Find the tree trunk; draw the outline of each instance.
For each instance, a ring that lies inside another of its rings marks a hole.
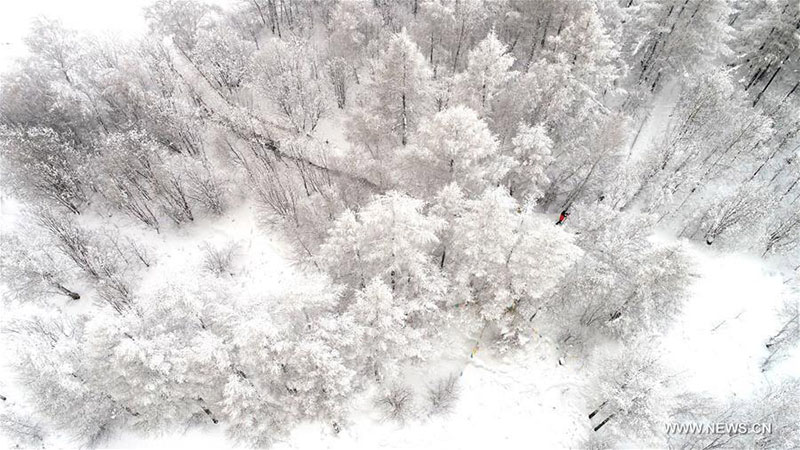
[[[404,147],[407,143],[407,111],[406,96],[403,92],[402,96],[401,129],[401,142]]]
[[[612,414],[605,419],[599,424],[595,427],[594,428],[595,433],[597,431],[601,428],[609,421],[614,417],[614,414]]]
[[[593,411],[588,415],[589,419],[591,419],[608,403],[608,399],[601,404]]]
[[[218,420],[210,409],[206,406],[204,401],[202,397],[198,397],[197,400],[200,405],[200,407],[204,413],[208,416],[212,422],[212,423],[217,424]]]
[[[56,283],[55,286],[58,289],[63,293],[69,297],[74,300],[78,300],[82,297],[79,294],[69,289],[58,283]]]
[[[791,57],[795,50],[793,50],[783,58],[777,68],[764,87],[759,93],[754,100],[753,106],[756,106],[760,99],[770,86],[776,77],[780,72],[785,62]]]

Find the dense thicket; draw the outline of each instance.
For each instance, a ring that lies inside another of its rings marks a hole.
[[[150,429],[202,421],[224,424],[233,436],[252,445],[266,445],[305,419],[322,419],[341,429],[353,394],[375,385],[386,391],[390,415],[400,417],[407,392],[401,388],[403,366],[425,360],[450,328],[509,352],[525,343],[536,329],[565,354],[593,355],[596,348],[614,348],[611,357],[595,356],[589,399],[606,420],[599,446],[638,434],[647,445],[667,445],[660,424],[681,414],[687,402],[665,388],[667,376],[642,341],[663,330],[680,311],[691,265],[678,246],[650,240],[654,228],[706,244],[741,249],[781,261],[800,261],[800,6],[793,0],[407,0],[375,1],[249,0],[221,8],[187,0],[160,0],[144,11],[151,31],[138,42],[108,42],[75,33],[52,21],[37,20],[27,40],[30,52],[0,83],[0,150],[3,156],[3,188],[36,210],[31,227],[19,236],[3,236],[3,277],[17,297],[59,315],[32,313],[8,329],[23,349],[16,365],[34,404],[32,415],[0,416],[0,423],[31,444],[44,436],[37,417],[90,443],[123,426]],[[293,291],[273,295],[248,286],[256,281],[231,267],[238,249],[209,247],[193,281],[144,282],[155,262],[143,236],[168,233],[226,211],[251,198],[295,247],[312,274]],[[795,415],[797,390],[788,385],[735,410],[738,421],[761,416],[765,404],[778,404],[776,422]],[[774,355],[798,341],[796,300],[785,325],[767,345]],[[785,427],[769,441],[742,441],[744,446],[778,447],[800,445],[797,428]],[[436,406],[454,391],[452,380],[430,395]],[[88,298],[98,301],[78,312],[67,304]],[[711,406],[705,417],[723,417],[726,406]],[[553,225],[560,211],[572,212],[563,227]],[[675,104],[667,118],[660,104]]]

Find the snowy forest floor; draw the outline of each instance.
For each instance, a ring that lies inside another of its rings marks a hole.
[[[456,339],[444,358],[434,357],[425,365],[407,370],[408,384],[424,392],[424,380],[430,380],[432,374],[459,374],[459,398],[448,415],[432,417],[411,417],[403,424],[385,420],[373,403],[374,393],[365,392],[355,401],[353,414],[337,436],[328,423],[308,423],[299,427],[285,440],[276,444],[275,449],[426,448],[530,448],[533,438],[539,448],[563,448],[588,437],[594,424],[586,417],[591,408],[582,394],[581,385],[590,381],[582,360],[568,357],[560,366],[556,349],[547,336],[535,336],[519,351],[501,356],[483,348],[470,359],[472,342]],[[693,281],[681,317],[661,338],[664,361],[683,389],[723,399],[731,396],[746,397],[754,390],[789,373],[800,373],[800,352],[796,351],[765,374],[759,369],[766,354],[764,343],[779,325],[777,313],[784,296],[784,278],[780,271],[751,256],[714,251],[698,244],[682,243],[693,262]],[[216,220],[195,224],[182,230],[169,230],[159,235],[157,263],[145,277],[182,277],[197,273],[195,256],[206,243],[236,242],[242,251],[238,266],[247,271],[247,283],[258,279],[256,289],[282,291],[306,280],[303,269],[292,264],[287,245],[261,225],[253,206],[243,206]],[[101,448],[221,448],[234,446],[220,429],[210,425],[154,436],[129,432],[111,437]],[[1,227],[24,226],[24,216],[14,201],[3,200]],[[14,401],[16,386],[3,370],[4,394]],[[47,448],[71,447],[66,437],[52,436]],[[8,446],[0,435],[0,447]],[[654,239],[674,239],[656,235]]]

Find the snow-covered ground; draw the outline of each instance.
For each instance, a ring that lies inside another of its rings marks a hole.
[[[664,338],[664,345],[668,351],[665,357],[671,367],[682,374],[687,389],[710,394],[721,399],[736,396],[745,396],[758,386],[791,373],[800,373],[800,355],[796,354],[765,373],[761,371],[761,365],[767,354],[765,343],[781,326],[778,313],[788,294],[784,279],[779,272],[772,270],[761,260],[744,255],[719,253],[706,250],[699,243],[688,246],[690,256],[694,260],[698,277],[692,288],[681,319]]]

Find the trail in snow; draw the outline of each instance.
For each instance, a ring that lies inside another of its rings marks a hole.
[[[673,79],[658,93],[652,103],[651,109],[647,111],[631,141],[627,157],[629,161],[636,161],[641,155],[645,151],[655,143],[671,125],[671,116],[680,94],[680,84],[678,79]]]

